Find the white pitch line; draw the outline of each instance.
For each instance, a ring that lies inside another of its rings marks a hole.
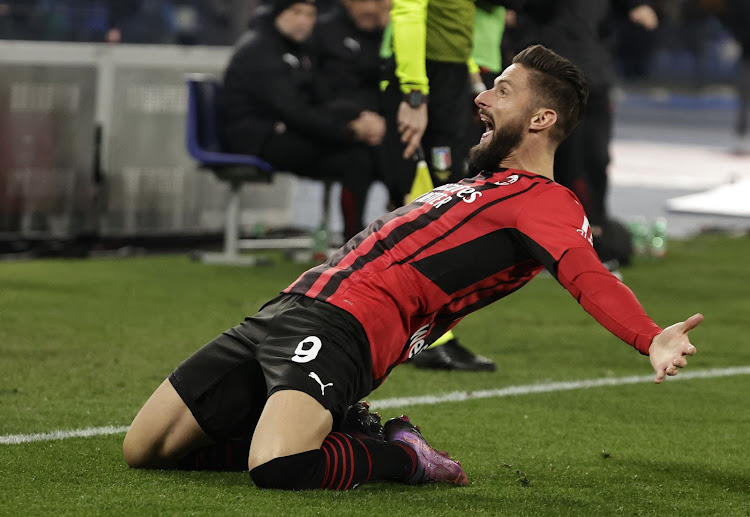
[[[384,409],[405,407],[491,398],[498,398],[532,394],[611,386],[618,386],[653,382],[654,375],[644,375],[595,379],[515,386],[489,390],[459,391],[436,395],[401,397],[370,401],[372,409]],[[70,438],[98,436],[125,433],[130,426],[106,426],[64,431],[60,430],[44,433],[7,435],[0,436],[0,445],[10,445],[34,442],[60,440]],[[683,380],[715,378],[750,374],[750,365],[734,367],[682,372],[677,377],[669,378],[669,382]]]
[[[609,386],[617,386],[644,383],[652,383],[655,375],[645,375],[643,376],[632,376],[607,378],[517,386],[488,390],[450,392],[440,395],[433,395],[395,398],[370,401],[372,407],[378,409],[436,404],[446,402],[452,402],[532,394]],[[677,376],[668,379],[669,381],[686,380],[700,378],[712,378],[750,374],[750,366],[734,367],[682,372]]]
[[[31,442],[61,440],[69,438],[97,436],[115,434],[126,432],[130,426],[105,426],[103,427],[94,427],[75,430],[68,430],[64,431],[60,430],[45,433],[23,434],[0,436],[0,444],[18,444]]]

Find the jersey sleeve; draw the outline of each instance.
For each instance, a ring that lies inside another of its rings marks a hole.
[[[558,185],[538,195],[525,204],[516,221],[516,226],[532,255],[554,274],[556,264],[568,249],[579,248],[593,249],[591,228],[582,206],[573,193]]]
[[[589,314],[608,330],[646,356],[652,340],[662,330],[647,314],[631,290],[621,282],[604,267],[593,248],[591,230],[582,207],[573,194],[564,189],[551,189],[532,200],[524,209],[518,219],[517,226],[530,251],[574,297]]]
[[[393,50],[396,62],[396,72],[402,93],[407,93],[413,90],[418,90],[425,94],[429,93],[429,88],[425,64],[426,56],[426,24],[428,0],[393,0],[391,19],[393,39]]]

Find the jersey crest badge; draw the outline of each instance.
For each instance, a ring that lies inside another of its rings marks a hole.
[[[505,181],[497,182],[493,183],[498,186],[505,186],[513,184],[519,180],[519,176],[516,174],[512,174],[507,177]]]

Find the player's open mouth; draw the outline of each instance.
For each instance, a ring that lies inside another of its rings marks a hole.
[[[485,125],[485,130],[480,139],[480,143],[488,139],[491,139],[494,129],[494,125],[491,119],[487,116],[483,114],[480,114],[480,119]]]

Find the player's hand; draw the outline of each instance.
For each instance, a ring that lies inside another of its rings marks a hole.
[[[406,146],[403,153],[403,159],[410,159],[416,151],[427,126],[428,119],[427,104],[421,104],[418,108],[413,108],[406,102],[402,101],[399,106],[397,117],[398,126],[398,130],[401,136],[401,141]]]
[[[672,376],[676,375],[680,369],[687,365],[687,356],[696,354],[696,347],[689,342],[688,332],[698,326],[703,320],[703,315],[698,313],[684,321],[670,326],[654,337],[649,349],[649,357],[656,374],[655,383],[661,383],[667,375]]]

